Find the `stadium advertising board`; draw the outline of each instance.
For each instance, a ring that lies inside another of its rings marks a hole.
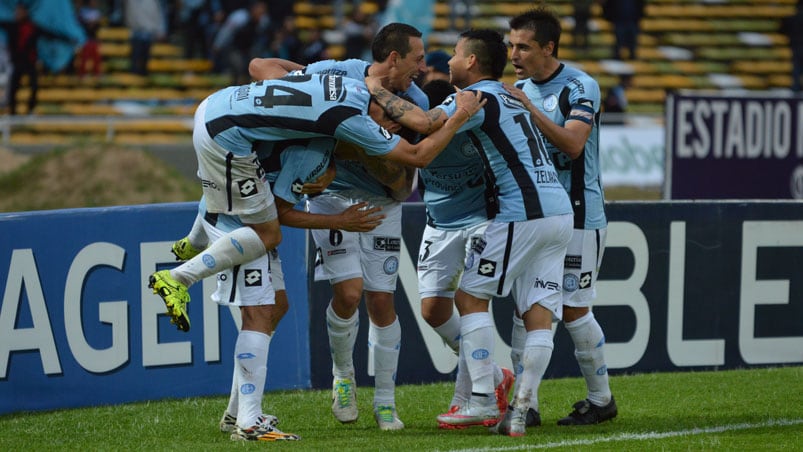
[[[803,99],[782,95],[752,95],[702,94],[683,91],[667,95],[666,114],[666,172],[664,193],[674,199],[803,199]]]
[[[608,365],[612,373],[721,369],[803,363],[803,217],[803,202],[618,202],[608,204],[609,227],[608,244],[598,282],[598,300],[593,311],[606,332]],[[404,232],[396,306],[403,332],[397,384],[452,380],[457,360],[453,353],[421,318],[416,284],[415,265],[425,216],[422,204],[404,205]],[[331,386],[331,368],[324,314],[331,292],[327,283],[315,283],[311,288],[311,346],[313,387],[324,388]],[[561,324],[556,330],[555,346],[546,377],[579,376],[571,339]],[[491,303],[498,332],[495,358],[501,365],[509,366],[512,300],[502,298]],[[358,385],[372,385],[371,359],[367,350],[368,319],[363,307],[360,312],[360,329],[354,354]]]
[[[153,271],[175,265],[175,257],[169,252],[173,241],[187,234],[197,211],[197,202],[131,207],[68,210],[0,215],[0,287],[3,291],[0,307],[0,414],[7,412],[107,404],[172,397],[226,394],[230,392],[234,345],[240,312],[214,303],[208,298],[215,286],[214,277],[192,286],[189,310],[192,328],[185,334],[169,323],[162,300],[147,288],[147,278]],[[298,230],[285,230],[281,250],[296,248],[302,251],[287,252],[282,264],[291,276],[287,282],[292,307],[279,326],[271,344],[267,389],[309,388],[308,328],[304,257],[305,233]]]

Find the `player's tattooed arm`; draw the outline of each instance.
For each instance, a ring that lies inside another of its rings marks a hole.
[[[365,78],[369,89],[375,100],[386,112],[391,119],[421,134],[428,135],[437,130],[445,123],[448,117],[444,111],[438,108],[435,108],[425,112],[418,106],[395,95],[378,83],[368,83],[372,77]]]

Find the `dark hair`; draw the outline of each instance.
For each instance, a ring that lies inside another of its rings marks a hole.
[[[390,23],[379,30],[372,42],[371,48],[373,61],[382,62],[386,60],[392,51],[396,51],[404,58],[411,50],[409,42],[410,37],[422,37],[422,33],[416,28],[407,24],[401,23]]]
[[[558,58],[559,43],[562,30],[559,18],[555,14],[552,10],[543,5],[513,17],[509,22],[510,30],[529,30],[533,32],[535,41],[542,47],[546,46],[551,40],[554,44],[553,57]]]
[[[424,85],[421,89],[428,97],[431,108],[442,103],[447,97],[455,92],[453,85],[448,81],[441,79],[435,79]]]
[[[471,29],[460,34],[459,39],[465,39],[466,51],[476,56],[480,70],[483,75],[489,75],[496,80],[502,77],[507,62],[508,52],[503,36],[497,31],[490,29]]]

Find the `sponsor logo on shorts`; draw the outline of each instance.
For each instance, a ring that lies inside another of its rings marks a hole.
[[[302,192],[303,187],[303,183],[300,179],[296,179],[291,185],[291,191],[296,194],[301,194]]]
[[[385,260],[383,265],[383,269],[386,274],[395,274],[398,270],[398,259],[394,256],[390,256]]]
[[[536,278],[534,285],[535,288],[541,288],[554,291],[561,291],[561,285],[554,281],[545,281],[540,278]]]
[[[228,275],[227,277],[226,273],[219,273],[217,276],[217,280],[221,282],[226,282],[228,279]]]
[[[316,250],[314,266],[317,267],[322,265],[323,263],[323,258],[322,251],[320,247],[319,246]]]
[[[566,292],[572,292],[576,291],[579,287],[579,278],[574,274],[568,273],[564,275],[563,283],[563,287]]]
[[[474,351],[473,351],[471,355],[473,359],[478,360],[482,360],[487,359],[490,355],[489,351],[485,349],[478,349]]]
[[[214,181],[206,180],[202,179],[202,187],[211,189],[215,190],[219,190],[219,189]]]
[[[478,254],[480,254],[483,252],[486,245],[486,242],[482,236],[472,236],[470,240],[470,249]]]
[[[202,259],[203,263],[209,268],[214,268],[216,264],[214,257],[209,254],[203,254]]]
[[[400,252],[400,247],[401,239],[397,237],[374,237],[374,250],[381,251],[396,252]]]
[[[580,274],[579,288],[581,289],[585,289],[590,287],[592,283],[592,272],[584,272]]]
[[[256,388],[255,385],[248,383],[249,384],[244,384],[240,386],[240,390],[241,394],[246,394],[244,395],[250,394],[254,392]]]
[[[253,179],[249,178],[244,180],[237,181],[238,189],[241,197],[246,198],[254,195],[258,193],[258,189],[257,182]]]
[[[466,258],[465,263],[465,270],[468,270],[473,267],[475,258],[475,254],[471,251]]]
[[[262,286],[262,271],[259,269],[244,269],[244,281],[246,287],[255,287]]]
[[[327,252],[327,256],[329,256],[340,255],[348,253],[346,249],[335,249],[331,250],[328,250]]]
[[[478,275],[482,276],[491,277],[495,276],[496,263],[497,262],[481,258],[479,262],[478,271]]]
[[[566,255],[564,262],[564,267],[571,269],[581,269],[582,261],[582,256],[578,255]]]

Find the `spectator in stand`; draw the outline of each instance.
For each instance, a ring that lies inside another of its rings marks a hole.
[[[84,76],[89,72],[96,77],[100,75],[101,67],[101,62],[100,45],[98,37],[98,31],[101,25],[101,21],[103,17],[96,0],[83,0],[81,6],[78,11],[78,19],[85,31],[87,39],[79,53],[77,63],[77,72],[80,77]]]
[[[328,52],[328,45],[319,29],[314,29],[310,31],[301,53],[301,58],[297,61],[304,66],[314,62],[329,59]]]
[[[628,104],[626,94],[626,90],[632,85],[632,74],[621,74],[619,77],[619,82],[616,86],[611,87],[606,96],[603,103],[603,112],[614,114],[610,117],[606,117],[605,124],[624,124],[624,113],[626,112]]]
[[[131,46],[130,61],[130,72],[144,76],[148,74],[148,65],[151,55],[151,48],[154,41],[165,39],[166,32],[166,21],[160,0],[125,0],[124,18],[125,24],[130,30],[130,42]]]
[[[212,49],[213,57],[223,63],[225,68],[231,74],[231,85],[239,85],[248,83],[251,79],[248,73],[248,65],[251,59],[261,54],[262,50],[269,48],[272,39],[268,32],[270,24],[266,3],[262,1],[254,1],[246,8],[237,9],[229,14],[217,34]]]
[[[791,89],[796,93],[801,92],[801,77],[803,74],[803,0],[798,0],[796,14],[783,18],[781,24],[780,31],[788,37],[792,55],[792,80]]]
[[[295,25],[295,16],[290,15],[285,17],[281,28],[277,29],[274,35],[270,48],[267,52],[268,56],[294,61],[301,59],[301,52],[303,45]]]
[[[595,0],[574,0],[573,4],[574,10],[574,17],[573,40],[574,47],[579,50],[587,51],[589,46],[589,21],[591,17],[591,7]]]
[[[7,93],[7,102],[10,115],[17,115],[17,93],[20,89],[23,75],[27,75],[30,88],[30,93],[28,101],[28,114],[33,114],[37,102],[38,80],[38,75],[36,42],[39,34],[39,30],[30,18],[28,8],[19,2],[15,9],[13,21],[0,23],[6,32],[9,57],[12,67]]]
[[[636,58],[636,51],[638,36],[640,32],[640,21],[644,16],[646,4],[646,0],[607,0],[602,4],[604,18],[613,24],[615,36],[615,42],[613,50],[613,59],[621,60],[621,50],[625,47],[628,51],[628,57],[632,60]]]
[[[215,30],[214,23],[217,12],[222,11],[221,0],[181,0],[179,7],[178,16],[179,26],[182,32],[184,53],[184,57],[188,59],[197,58],[201,58],[206,59],[210,58],[211,41]]]
[[[345,59],[355,59],[370,60],[370,54],[367,54],[374,36],[378,30],[378,25],[373,17],[365,12],[361,6],[354,6],[351,14],[345,22],[343,29],[345,36]]]

